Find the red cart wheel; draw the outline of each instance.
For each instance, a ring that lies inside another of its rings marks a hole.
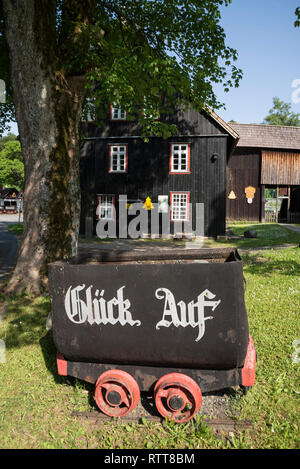
[[[193,379],[186,375],[179,373],[172,373],[165,375],[157,381],[154,391],[154,396],[157,409],[164,418],[168,417],[169,419],[179,423],[183,423],[189,421],[200,408],[202,401],[202,395],[200,387],[198,385]]]
[[[139,402],[140,398],[140,391],[136,381],[129,373],[119,370],[112,369],[105,372],[99,377],[96,383],[94,396],[96,403],[101,411],[105,414],[111,417],[121,417],[127,414],[135,408]]]

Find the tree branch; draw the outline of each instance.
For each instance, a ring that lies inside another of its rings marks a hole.
[[[79,2],[78,0],[64,0],[62,4],[61,21],[61,31],[58,43],[62,65],[66,65],[69,73],[81,75],[86,71],[85,68],[86,58],[90,45],[89,35],[85,33],[85,28],[89,25],[95,24],[95,12],[96,0],[87,0],[83,2]],[[100,31],[101,34],[104,35],[104,31]]]

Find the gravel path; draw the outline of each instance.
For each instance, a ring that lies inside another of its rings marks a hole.
[[[241,421],[237,419],[239,413],[238,409],[238,405],[234,406],[233,399],[238,403],[238,399],[243,398],[241,391],[237,388],[232,388],[228,390],[211,393],[203,395],[202,404],[200,409],[194,417],[196,421],[200,415],[203,421],[217,434],[223,434],[232,435],[238,431],[252,430],[253,426],[252,421]],[[105,415],[96,409],[91,412],[73,412],[73,417],[77,419],[82,420],[93,427],[109,421],[113,424],[141,423],[144,420],[164,424],[164,419],[158,413],[155,408],[154,400],[150,393],[142,393],[140,402],[134,410],[120,419],[113,419]]]
[[[15,223],[15,221],[4,221],[0,217],[0,284],[4,281],[14,267],[18,250],[18,243],[17,239],[15,235],[8,231],[8,227],[10,223]]]

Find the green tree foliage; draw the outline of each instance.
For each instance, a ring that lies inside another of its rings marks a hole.
[[[144,139],[151,135],[166,137],[175,134],[175,129],[167,115],[174,112],[174,107],[193,107],[200,111],[205,104],[216,110],[222,105],[215,96],[214,85],[219,84],[226,91],[239,84],[242,74],[236,65],[237,51],[225,43],[225,33],[221,25],[220,6],[228,6],[231,0],[17,0],[0,0],[0,78],[7,83],[7,107],[13,95],[25,167],[24,208],[24,233],[15,270],[9,285],[10,292],[27,288],[33,291],[40,291],[40,277],[46,286],[47,262],[76,255],[80,222],[80,175],[79,170],[80,148],[79,124],[85,96],[94,104],[100,122],[112,103],[126,110],[129,119],[138,119],[142,127]],[[3,128],[9,121],[8,110],[4,110]],[[26,208],[35,205],[34,213]],[[152,118],[159,113],[160,119]]]
[[[86,32],[92,43],[88,53],[84,55],[82,63],[86,63],[90,71],[88,75],[88,86],[95,96],[97,113],[101,118],[101,110],[106,109],[109,103],[113,102],[125,108],[133,119],[137,112],[146,133],[168,136],[168,129],[162,121],[157,122],[150,117],[157,112],[161,115],[172,112],[173,106],[179,104],[184,107],[191,103],[195,108],[200,110],[204,103],[215,109],[221,107],[213,91],[213,84],[222,82],[225,92],[232,86],[237,86],[241,77],[241,71],[233,63],[237,58],[237,51],[225,46],[225,34],[219,23],[220,19],[219,7],[223,2],[227,5],[229,1],[176,1],[109,1],[97,2],[97,12],[96,17],[100,19],[95,24],[87,26]],[[149,113],[138,112],[143,109],[145,96]],[[102,83],[95,90],[94,82]],[[99,35],[100,27],[104,32],[103,36]]]
[[[300,27],[300,6],[296,8],[295,13],[297,19],[296,20],[294,23],[295,28],[296,27]]]
[[[3,149],[0,152],[1,157],[5,158],[9,160],[17,160],[22,161],[22,155],[20,143],[18,140],[8,140],[8,141],[4,143]]]
[[[24,165],[22,161],[20,142],[17,140],[11,138],[14,136],[8,136],[0,140],[0,187],[14,187],[19,190],[23,190],[24,182]]]
[[[90,21],[76,21],[75,28],[69,8],[74,8],[74,2],[59,0],[57,4],[56,17],[56,67],[58,80],[67,74],[86,74],[88,95],[95,103],[100,122],[109,103],[113,102],[125,108],[130,119],[138,116],[146,134],[154,134],[166,137],[176,130],[162,122],[151,119],[151,115],[169,113],[177,105],[186,106],[190,104],[199,111],[205,103],[216,110],[222,106],[215,96],[213,89],[215,83],[222,84],[227,93],[232,86],[238,86],[242,73],[234,64],[237,58],[237,51],[225,45],[225,33],[220,24],[221,17],[219,8],[223,4],[228,5],[232,0],[154,0],[143,0],[135,1],[121,0],[88,2],[94,5]],[[2,40],[0,58],[0,76],[7,84],[7,101],[5,105],[0,106],[0,133],[8,129],[8,122],[14,119],[8,73],[8,60],[3,33],[3,23],[0,9],[0,42]],[[144,97],[147,97],[147,104],[152,112],[147,114],[142,112]],[[95,87],[95,82],[102,85]],[[168,100],[164,99],[167,94]]]
[[[6,142],[11,141],[13,141],[17,139],[17,136],[11,133],[10,133],[3,137],[0,137],[0,153],[3,150],[6,143]]]
[[[275,125],[296,126],[300,126],[300,114],[293,113],[291,109],[291,105],[282,101],[277,97],[273,97],[273,107],[269,110],[269,114],[265,118],[263,122],[264,124]]]
[[[24,182],[24,166],[22,162],[18,160],[7,160],[0,156],[0,186],[5,187],[14,187],[19,190],[23,190]]]
[[[13,102],[12,97],[12,93],[10,85],[9,70],[9,61],[8,52],[5,40],[4,33],[4,24],[2,10],[2,1],[0,1],[0,78],[1,82],[0,87],[0,137],[6,132],[10,130],[10,123],[15,121],[15,115]]]

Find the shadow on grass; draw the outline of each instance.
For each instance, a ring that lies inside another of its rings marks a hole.
[[[277,245],[296,244],[300,244],[300,233],[289,229],[280,225],[268,223],[264,224],[255,224],[251,223],[245,224],[229,224],[228,228],[234,236],[239,236],[241,239],[233,239],[216,241],[225,245],[229,244],[233,244],[239,249],[245,248],[272,247]],[[257,232],[257,238],[244,238],[244,232],[251,229]]]
[[[57,354],[55,345],[53,341],[51,331],[47,332],[46,327],[46,321],[51,308],[51,304],[49,296],[32,297],[28,295],[25,294],[21,295],[16,295],[4,303],[3,322],[0,329],[0,338],[5,341],[6,350],[21,349],[33,345],[40,346],[46,368],[50,371],[56,383],[61,384],[68,382],[66,377],[61,376],[57,374],[56,354]],[[1,301],[4,302],[4,298],[2,294]],[[27,350],[24,350],[25,355]]]
[[[63,382],[57,374],[56,359],[56,350],[51,333],[46,331],[46,320],[51,308],[50,298],[46,296],[41,296],[36,298],[25,295],[16,295],[8,300],[4,309],[3,322],[0,329],[0,338],[4,338],[6,350],[15,349],[20,349],[32,345],[40,345],[45,363],[46,367],[53,375],[57,382]]]
[[[0,335],[4,338],[7,349],[18,348],[37,343],[42,335],[46,332],[45,326],[47,317],[51,308],[49,297],[43,296],[33,298],[24,294],[25,295],[16,295],[8,300],[5,304],[3,314],[3,323],[0,330]]]
[[[244,273],[247,273],[260,276],[275,274],[280,274],[286,276],[300,276],[300,264],[298,261],[289,259],[277,259],[273,257],[271,260],[266,257],[260,257],[259,254],[256,256],[252,256],[248,254],[248,255],[243,256],[243,267]],[[299,251],[300,254],[300,248]]]
[[[46,368],[50,371],[53,376],[56,383],[63,383],[66,381],[65,377],[58,375],[57,369],[57,365],[56,361],[57,351],[54,343],[52,337],[51,331],[48,331],[40,340],[39,342],[42,352]]]
[[[45,365],[47,369],[52,375],[55,383],[61,385],[66,385],[70,386],[70,396],[73,396],[74,391],[78,388],[83,389],[88,392],[88,405],[96,412],[100,412],[95,402],[94,397],[95,386],[91,383],[83,381],[71,376],[62,376],[58,374],[56,358],[57,356],[57,350],[53,340],[51,331],[48,331],[39,341],[42,352]]]

